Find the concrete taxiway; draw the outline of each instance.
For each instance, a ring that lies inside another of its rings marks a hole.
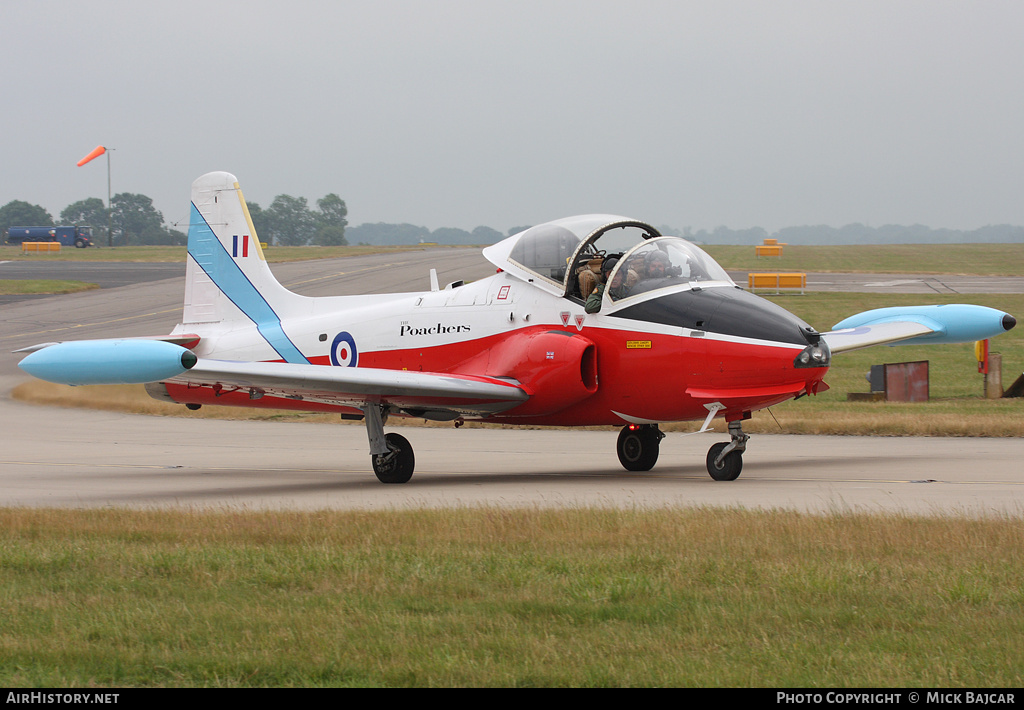
[[[711,481],[703,466],[707,448],[725,434],[667,435],[656,469],[642,474],[627,473],[616,462],[614,431],[398,428],[414,445],[418,466],[411,483],[394,487],[380,484],[371,472],[365,430],[359,425],[223,421],[150,417],[28,405],[10,400],[10,388],[27,378],[15,367],[20,356],[0,354],[0,419],[3,429],[0,457],[0,505],[79,507],[117,506],[282,509],[399,509],[412,507],[466,505],[665,507],[669,506],[733,506],[811,511],[895,511],[915,514],[1024,516],[1023,439],[878,438],[758,435],[750,441],[741,478],[729,483]],[[0,353],[44,341],[166,334],[180,318],[183,283],[178,275],[68,296],[30,299],[4,305],[0,328]],[[483,277],[494,271],[474,250],[435,250],[273,266],[283,284],[308,295],[371,293],[429,288],[429,268],[437,268],[440,282]],[[860,291],[871,281],[881,290],[932,288],[926,284],[882,284],[890,278],[858,275]]]

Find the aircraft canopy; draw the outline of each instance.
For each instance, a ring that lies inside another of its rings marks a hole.
[[[663,237],[655,227],[640,221],[613,215],[583,215],[553,221],[532,227],[483,250],[483,255],[498,267],[557,295],[585,296],[579,293],[576,276],[579,270],[594,259],[609,256],[622,257],[623,261],[619,264],[639,274],[646,261],[661,260],[667,267],[666,277],[674,277],[677,282],[704,281],[723,281],[732,283],[725,271],[709,256],[697,247],[681,238]],[[652,257],[656,251],[664,257]]]

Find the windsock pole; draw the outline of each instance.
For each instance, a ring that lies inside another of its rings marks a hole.
[[[112,246],[112,215],[111,192],[110,159],[110,153],[113,149],[109,149],[100,144],[84,157],[76,163],[78,167],[82,166],[99,156],[105,154],[107,155],[108,189],[108,200],[107,204],[108,220],[108,246]]]

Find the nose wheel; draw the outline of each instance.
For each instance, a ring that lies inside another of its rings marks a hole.
[[[730,442],[722,442],[714,444],[710,449],[707,456],[707,469],[712,478],[719,481],[732,481],[739,477],[742,470],[742,454],[745,450],[749,436],[742,432],[741,422],[737,420],[729,423],[729,431],[732,438]]]

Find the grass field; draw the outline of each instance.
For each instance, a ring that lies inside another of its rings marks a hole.
[[[68,280],[32,279],[0,279],[0,295],[21,295],[30,294],[34,295],[75,293],[100,288],[97,284]]]
[[[753,246],[709,246],[705,248],[724,268],[757,271],[794,271],[852,273],[904,273],[965,274],[999,276],[1019,276],[1024,259],[1024,243],[1008,244],[951,244],[945,245],[923,244],[869,245],[862,246],[842,245],[838,246],[792,245],[784,247],[782,257],[757,258]]]
[[[952,687],[1013,688],[1024,682],[1020,640],[1024,635],[1024,530],[1018,521],[921,519],[899,516],[825,516],[716,510],[627,511],[459,509],[450,511],[301,513],[0,510],[0,684],[8,687],[271,686],[453,686]]]

